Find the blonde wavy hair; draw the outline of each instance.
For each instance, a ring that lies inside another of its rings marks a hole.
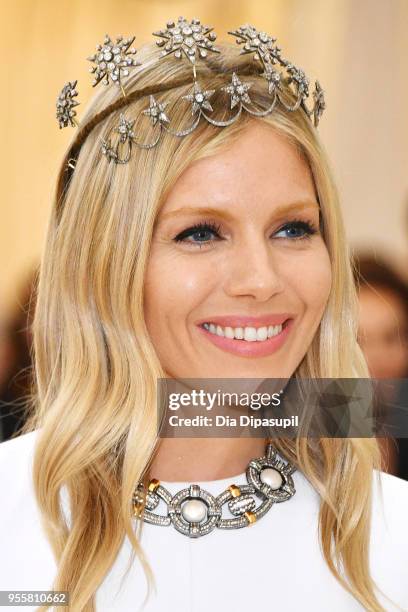
[[[133,128],[142,142],[152,140],[151,123],[141,115],[151,92],[166,100],[174,128],[181,129],[190,119],[179,97],[191,93],[192,67],[170,56],[157,62],[157,46],[143,45],[137,56],[145,63],[126,80],[127,101],[120,100],[121,92],[114,85],[99,92],[92,101],[61,167],[40,268],[33,328],[34,387],[28,421],[22,433],[39,429],[33,465],[34,488],[46,533],[56,558],[58,568],[53,589],[70,592],[70,610],[95,610],[95,593],[114,562],[126,535],[146,572],[150,596],[154,577],[139,540],[143,522],[133,520],[131,499],[136,482],[144,478],[158,445],[156,403],[158,377],[166,377],[149,337],[144,318],[143,301],[144,277],[155,220],[175,180],[191,162],[223,149],[252,121],[263,121],[294,144],[310,165],[321,209],[324,237],[331,260],[333,282],[328,302],[315,338],[294,376],[300,378],[368,377],[367,366],[356,341],[356,294],[336,189],[328,161],[315,129],[303,110],[288,113],[279,105],[271,115],[257,120],[244,113],[234,125],[222,130],[202,121],[193,134],[181,139],[166,134],[153,150],[134,149],[130,163],[117,167],[100,154],[100,144],[118,124],[120,111],[137,120]],[[382,611],[369,570],[369,538],[373,471],[380,468],[380,452],[375,439],[273,439],[277,450],[300,469],[320,495],[319,536],[325,560],[334,576],[367,610]],[[209,58],[198,67],[198,79],[203,88],[217,90],[229,80],[233,69],[252,78],[251,98],[265,102],[266,83],[250,56],[239,56],[233,44],[221,43],[222,54]],[[65,487],[71,501],[70,521],[64,514],[60,497]],[[67,181],[66,165],[73,152],[78,159],[72,177]],[[221,107],[216,93],[211,100],[215,110]],[[293,101],[293,94],[285,87],[286,101]]]

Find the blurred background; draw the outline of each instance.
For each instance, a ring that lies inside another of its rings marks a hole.
[[[167,21],[182,15],[188,19],[197,18],[214,27],[218,41],[232,38],[226,32],[248,22],[276,37],[284,55],[304,70],[311,80],[318,79],[325,91],[327,107],[319,127],[321,138],[330,156],[340,192],[347,232],[357,261],[361,263],[361,285],[360,340],[368,359],[372,375],[378,378],[408,378],[407,330],[408,326],[408,145],[408,0],[222,0],[148,0],[58,0],[16,0],[11,4],[3,0],[0,43],[4,60],[0,106],[4,144],[0,149],[2,175],[0,233],[0,440],[9,438],[21,424],[21,406],[29,388],[30,305],[35,272],[41,253],[57,170],[72,133],[70,128],[60,131],[55,116],[55,99],[66,81],[79,79],[79,119],[92,93],[89,57],[105,35],[136,35],[135,47],[154,39],[152,32],[164,28]],[[391,444],[386,440],[387,469],[407,478],[405,440]]]

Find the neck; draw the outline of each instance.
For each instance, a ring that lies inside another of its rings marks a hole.
[[[148,477],[168,482],[189,482],[217,480],[235,476],[246,471],[247,466],[250,460],[261,456],[265,454],[266,442],[265,438],[163,438],[150,465]]]

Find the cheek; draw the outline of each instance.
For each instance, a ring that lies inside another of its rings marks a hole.
[[[293,262],[291,266],[285,265],[287,283],[295,294],[298,300],[303,303],[305,311],[308,310],[311,317],[320,317],[323,312],[327,302],[330,292],[332,280],[331,263],[327,249],[323,242],[315,249],[304,253]]]
[[[214,277],[208,264],[200,264],[199,257],[183,257],[178,254],[171,258],[168,253],[161,255],[159,250],[153,250],[151,254],[146,272],[144,288],[144,306],[146,322],[149,331],[153,331],[160,326],[173,326],[179,322],[183,324],[191,311],[202,301],[211,289],[211,283],[214,282]]]

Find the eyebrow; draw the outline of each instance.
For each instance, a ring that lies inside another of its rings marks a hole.
[[[161,221],[176,216],[187,215],[191,216],[196,215],[206,215],[219,217],[227,221],[234,221],[234,216],[230,213],[222,209],[210,207],[182,207],[173,211],[166,213],[161,216]],[[291,212],[300,212],[309,208],[315,208],[320,209],[319,204],[315,201],[309,200],[307,201],[299,201],[277,207],[274,211],[274,215],[279,216]]]

